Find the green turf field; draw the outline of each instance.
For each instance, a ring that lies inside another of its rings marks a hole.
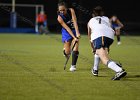
[[[111,48],[110,55],[112,59],[118,62],[120,61],[123,65],[127,72],[128,73],[126,77],[119,81],[112,81],[111,79],[115,73],[109,69],[105,66],[101,64],[100,65],[99,77],[92,76],[91,71],[91,67],[93,63],[93,57],[89,43],[86,35],[82,35],[82,37],[80,40],[80,45],[79,49],[80,53],[77,65],[77,72],[69,72],[69,68],[71,63],[71,58],[68,63],[66,71],[62,70],[65,62],[65,59],[62,52],[63,46],[61,39],[61,35],[52,34],[46,35],[22,34],[0,34],[0,100],[140,100],[140,36],[121,36],[122,44],[118,46],[115,40]]]

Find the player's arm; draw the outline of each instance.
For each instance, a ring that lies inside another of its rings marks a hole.
[[[70,8],[71,14],[72,14],[72,18],[75,30],[76,30],[76,35],[79,39],[80,38],[80,34],[78,26],[77,21],[76,15],[74,9]]]
[[[88,38],[90,42],[91,40],[91,30],[89,26],[89,22],[87,25],[88,33]]]
[[[59,14],[57,19],[58,21],[62,26],[62,27],[66,29],[70,35],[74,38],[75,41],[78,41],[76,37],[74,35],[72,31],[66,24],[63,20]]]
[[[110,18],[109,21],[110,27],[112,27],[112,18]]]
[[[119,19],[118,21],[117,19],[117,22],[121,29],[122,28],[124,27],[124,26]]]
[[[91,28],[89,26],[89,22],[87,25],[88,33],[88,37],[92,50],[93,53],[95,54],[96,51],[91,40]]]

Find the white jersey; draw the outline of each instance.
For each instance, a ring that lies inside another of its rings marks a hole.
[[[99,37],[104,36],[108,37],[109,38],[114,39],[114,35],[115,33],[113,29],[112,30],[111,25],[108,17],[104,16],[97,16],[95,17],[90,19],[89,23],[88,24],[88,25],[91,29],[91,40],[94,40]]]

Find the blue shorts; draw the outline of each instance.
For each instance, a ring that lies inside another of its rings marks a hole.
[[[65,42],[67,42],[73,39],[73,38],[66,30],[62,28],[62,32],[61,30],[62,34],[62,40],[63,44]],[[72,30],[73,33],[76,37],[76,31],[74,30]]]
[[[93,44],[95,49],[99,49],[103,47],[104,48],[109,48],[111,44],[112,44],[114,40],[110,38],[103,36],[98,38],[94,40],[93,39]]]
[[[119,25],[117,24],[112,24],[112,28],[115,29],[119,27]]]

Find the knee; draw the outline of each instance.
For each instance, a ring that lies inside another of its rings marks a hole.
[[[70,50],[65,50],[65,47],[63,50],[63,54],[66,56],[68,56],[70,54]]]
[[[68,56],[70,54],[70,50],[65,50],[65,52]]]

